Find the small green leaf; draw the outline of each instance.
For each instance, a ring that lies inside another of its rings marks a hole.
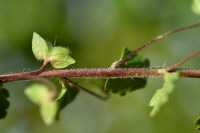
[[[164,104],[166,104],[168,100],[170,95],[173,91],[175,87],[175,83],[178,79],[180,75],[180,72],[176,72],[170,73],[168,72],[164,69],[162,69],[161,72],[162,73],[164,74],[164,78],[165,82],[163,88],[160,89],[156,91],[156,92],[150,101],[149,106],[153,106],[153,108],[150,114],[151,117],[155,116],[160,110]]]
[[[55,101],[57,101],[57,102],[62,100],[64,97],[67,91],[67,89],[62,83],[62,86],[61,91],[59,95]]]
[[[120,65],[120,68],[147,68],[151,65],[150,64],[149,60],[141,55],[137,54],[136,54],[132,56]],[[122,59],[132,52],[133,51],[127,50],[129,49],[125,47],[122,52],[121,58],[119,59]]]
[[[5,118],[7,114],[7,110],[0,110],[0,119],[4,119]]]
[[[3,92],[0,92],[0,108],[4,106],[7,102],[7,101],[6,97],[1,93]]]
[[[55,118],[59,119],[59,115],[61,110],[74,100],[77,95],[79,92],[79,91],[76,87],[72,86],[64,80],[62,80],[62,89],[60,94],[56,100],[56,101],[58,104],[59,108],[57,113],[57,117]]]
[[[145,80],[141,78],[127,79],[118,78],[116,79],[108,79],[106,82],[106,89],[107,89],[114,93],[118,93],[123,96],[124,94],[125,96],[126,92],[131,92],[144,87],[146,86],[146,80]]]
[[[10,102],[6,99],[9,95],[9,93],[6,89],[2,88],[2,84],[0,82],[0,119],[4,119],[6,117],[7,113],[7,109],[9,108]]]
[[[58,112],[58,107],[57,103],[53,100],[52,100],[48,97],[46,97],[46,99],[42,101],[41,105],[40,110],[41,115],[45,123],[45,124],[50,125],[53,123],[56,118],[57,110]]]
[[[47,43],[41,36],[34,32],[33,34],[32,45],[32,49],[33,53],[38,60],[47,60],[49,55],[49,52],[50,44],[47,44]]]
[[[1,109],[0,110],[3,109],[8,109],[10,105],[10,103],[11,102],[7,101],[4,106],[0,107]]]
[[[7,89],[3,88],[2,89],[2,94],[7,98],[10,96],[9,91]]]
[[[75,60],[71,57],[67,54],[69,54],[69,50],[67,48],[59,47],[54,47],[53,49],[52,47],[52,51],[51,49],[49,56],[50,54],[49,60],[53,67],[56,68],[65,68],[70,65],[75,63]]]
[[[144,87],[147,83],[147,82],[146,78],[137,78],[127,79],[118,78],[114,79],[107,79],[106,84],[105,82],[105,87],[108,91],[109,90],[114,93],[119,93],[121,95],[125,95],[127,91],[128,92],[133,91]],[[149,67],[149,63],[150,64],[148,59],[141,56],[142,55],[136,54],[135,54],[120,65],[120,68],[144,68]],[[124,48],[121,55],[120,60],[132,52],[126,48]],[[115,61],[110,67],[114,69],[117,63],[117,61]]]
[[[30,100],[36,104],[41,104],[44,99],[46,98],[44,97],[48,97],[49,89],[48,90],[47,86],[40,84],[33,84],[31,85],[25,89],[25,93]]]
[[[5,95],[3,93],[4,88],[1,88],[3,86],[0,86],[0,106],[0,110],[5,109],[6,109],[6,105],[7,106],[6,104],[8,103],[8,100],[7,100]]]
[[[39,105],[40,107],[40,112],[43,119],[46,124],[48,125],[52,124],[56,117],[57,112],[58,110],[58,106],[56,102],[52,98],[51,92],[47,87],[47,86],[40,84],[34,84],[30,86],[25,89],[25,93],[31,101]]]
[[[200,0],[193,0],[192,5],[193,6],[191,6],[193,11],[197,14],[200,14]]]
[[[157,104],[159,100],[159,98],[162,98],[160,97],[162,94],[162,90],[160,89],[158,90],[156,90],[156,92],[150,101],[149,106],[153,106]]]
[[[200,130],[200,115],[196,120],[194,124],[197,125],[198,125],[197,130]]]
[[[32,50],[36,58],[39,60],[49,61],[55,69],[56,68],[65,68],[70,65],[75,63],[75,60],[71,57],[69,56],[69,52],[70,52],[67,48],[59,47],[53,47],[53,45],[48,41],[46,41],[36,33],[34,32],[33,36],[32,45]]]

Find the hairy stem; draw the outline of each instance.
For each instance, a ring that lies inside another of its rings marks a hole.
[[[163,77],[163,74],[159,72],[160,69],[164,69],[162,68],[119,68],[115,69],[109,68],[78,68],[76,69],[58,69],[46,70],[42,71],[39,73],[35,73],[35,71],[25,72],[16,73],[10,74],[0,75],[0,82],[2,83],[14,81],[25,80],[37,79],[44,78],[57,78],[74,77],[81,78],[79,77],[87,78],[85,77],[96,78],[122,78],[147,77]],[[187,77],[200,78],[200,69],[185,69],[177,68],[170,71],[171,72],[181,71],[183,73],[179,76],[182,77]]]

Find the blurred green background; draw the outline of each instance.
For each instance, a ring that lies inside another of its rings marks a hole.
[[[149,1],[145,0],[72,0],[0,0],[0,70],[1,74],[24,71],[34,70],[39,68],[42,63],[37,61],[32,54],[31,47],[32,33],[36,32],[53,43],[57,36],[57,45],[67,47],[72,51],[72,55],[76,60],[75,68],[94,68],[108,67],[119,58],[123,47],[126,46],[133,50],[162,33],[178,28],[198,22],[200,16],[191,10],[191,0],[161,0]],[[170,133],[193,133],[200,132],[195,129],[194,121],[198,117],[200,95],[199,79],[180,78],[176,89],[167,105],[163,109],[155,118],[150,118],[149,115],[151,109],[148,105],[149,101],[157,89],[161,88],[163,83],[162,78],[149,78],[147,88],[128,94],[123,97],[116,95],[112,95],[108,101],[104,102],[82,91],[76,99],[61,112],[61,120],[48,128],[43,122],[39,114],[39,108],[28,100],[25,96],[23,90],[33,82],[24,81],[7,83],[3,86],[10,91],[11,95],[9,99],[11,103],[6,119],[0,121],[0,133],[44,133],[48,132],[69,133]],[[151,60],[151,67],[166,67],[172,65],[182,59],[199,49],[200,43],[199,35],[200,33],[200,28],[196,28],[191,30],[182,32],[162,40],[145,49],[140,52]],[[199,56],[180,66],[191,68],[199,68]],[[93,87],[87,80],[79,81],[85,86]]]

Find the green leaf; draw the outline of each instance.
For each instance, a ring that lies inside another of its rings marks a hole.
[[[153,108],[150,114],[151,117],[155,116],[160,110],[164,104],[166,104],[168,100],[170,95],[173,91],[175,87],[175,83],[178,79],[180,75],[180,72],[176,72],[170,73],[165,70],[166,69],[161,69],[161,71],[160,72],[164,74],[164,78],[165,82],[163,88],[160,89],[156,91],[156,92],[150,101],[149,106],[153,106]]]
[[[119,93],[121,95],[125,95],[127,91],[128,92],[129,92],[145,87],[147,83],[147,82],[146,78],[137,78],[127,79],[118,78],[114,79],[107,79],[106,84],[105,82],[105,87],[108,91],[109,90],[114,93]],[[149,67],[150,64],[148,59],[138,54],[135,54],[120,65],[120,68],[144,68]],[[126,48],[124,48],[121,55],[120,60],[132,52]],[[114,69],[117,62],[116,60],[110,67]]]
[[[8,102],[5,95],[3,94],[3,90],[6,90],[3,88],[2,87],[0,84],[0,109],[5,109],[5,106]],[[9,93],[9,92],[8,91],[8,93]]]
[[[7,110],[0,110],[0,119],[4,119],[5,118],[7,114]]]
[[[32,45],[32,49],[33,53],[38,60],[47,60],[49,55],[49,51],[50,47],[51,47],[49,43],[47,45],[47,43],[41,36],[34,32],[33,34]]]
[[[7,98],[10,96],[9,91],[7,89],[3,88],[2,89],[2,94]]]
[[[6,97],[1,93],[3,92],[0,92],[0,108],[4,107],[4,106],[7,102],[7,101]]]
[[[127,79],[118,78],[116,79],[108,79],[106,82],[106,89],[107,89],[114,93],[118,93],[123,96],[124,94],[125,96],[126,92],[131,92],[141,88],[145,87],[146,83],[147,83],[146,80],[145,80],[141,78]]]
[[[74,100],[77,95],[79,92],[79,90],[75,87],[71,85],[64,80],[62,80],[62,89],[60,93],[60,94],[56,100],[56,103],[57,101],[59,107],[56,118],[59,119],[59,115],[61,110]]]
[[[49,60],[53,67],[56,68],[65,68],[70,65],[75,63],[75,60],[71,57],[67,54],[69,54],[69,50],[67,48],[59,47],[53,47],[52,50],[51,49],[49,56],[50,54]]]
[[[6,99],[9,95],[9,93],[6,89],[2,88],[2,84],[0,82],[0,119],[4,119],[6,117],[7,113],[7,109],[9,108],[10,102]]]
[[[40,84],[33,84],[31,85],[25,89],[25,93],[30,100],[36,104],[41,104],[44,99],[46,98],[44,97],[48,97],[49,89],[48,90],[47,86]]]
[[[75,63],[75,60],[71,57],[69,55],[70,52],[69,49],[61,47],[53,47],[53,45],[48,41],[46,41],[40,36],[36,33],[34,32],[33,36],[32,45],[32,50],[36,58],[39,60],[49,61],[55,69],[56,68],[65,68],[70,65]]]
[[[46,97],[42,102],[41,104],[40,111],[42,117],[45,123],[45,124],[50,125],[53,123],[56,118],[56,115],[58,110],[58,106],[56,102],[48,97]]]
[[[141,55],[137,54],[136,54],[132,56],[131,57],[121,64],[119,68],[147,68],[151,65],[150,64],[149,60]],[[129,49],[125,47],[122,52],[121,58],[119,59],[122,59],[132,52],[133,51],[127,50]]]
[[[200,115],[196,120],[194,124],[199,126],[197,128],[199,131],[200,129]]]
[[[192,5],[191,4],[192,9],[196,14],[200,14],[200,0],[193,0]]]
[[[47,86],[40,84],[34,84],[30,86],[25,89],[25,93],[30,100],[36,104],[38,104],[40,107],[40,112],[43,119],[46,124],[48,125],[52,124],[56,117],[57,112],[58,108],[58,106],[56,102],[52,98],[51,92],[47,87]]]
[[[59,95],[55,101],[57,102],[63,100],[64,97],[67,91],[67,89],[62,83],[62,86],[61,91]]]

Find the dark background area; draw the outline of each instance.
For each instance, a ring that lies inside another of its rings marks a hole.
[[[191,8],[191,1],[173,0],[156,0],[152,1],[142,0],[138,1],[134,0],[99,0],[95,1],[91,0],[22,0],[0,0],[0,70],[1,74],[24,71],[34,70],[39,68],[42,63],[36,60],[32,53],[31,46],[32,36],[33,32],[36,32],[46,39],[53,42],[57,36],[56,45],[67,47],[72,51],[71,55],[76,61],[75,68],[96,68],[109,67],[115,61],[119,59],[122,50],[125,46],[133,50],[155,37],[168,31],[195,23],[199,21],[199,15],[194,13]],[[157,89],[161,88],[163,83],[163,78],[149,78],[146,88],[141,90],[130,93],[123,97],[113,94],[109,100],[105,102],[98,99],[82,91],[74,101],[63,110],[61,114],[61,120],[48,128],[43,122],[39,114],[39,108],[28,100],[23,93],[24,89],[34,81],[24,81],[7,83],[3,86],[8,89],[11,94],[10,100],[11,104],[6,119],[0,121],[0,127],[1,133],[43,133],[47,132],[72,133],[161,133],[194,133],[198,132],[195,128],[194,122],[197,117],[200,106],[199,102],[200,96],[199,79],[181,78],[178,83],[175,91],[169,101],[158,115],[154,118],[148,117],[151,109],[148,105],[149,101]],[[166,67],[174,64],[199,49],[200,43],[199,35],[200,33],[200,28],[196,28],[191,30],[185,31],[169,37],[158,42],[139,52],[151,60],[151,67]],[[197,56],[180,67],[189,68],[199,68],[199,56]],[[80,83],[84,86],[90,88],[95,87],[86,80],[81,80]]]

